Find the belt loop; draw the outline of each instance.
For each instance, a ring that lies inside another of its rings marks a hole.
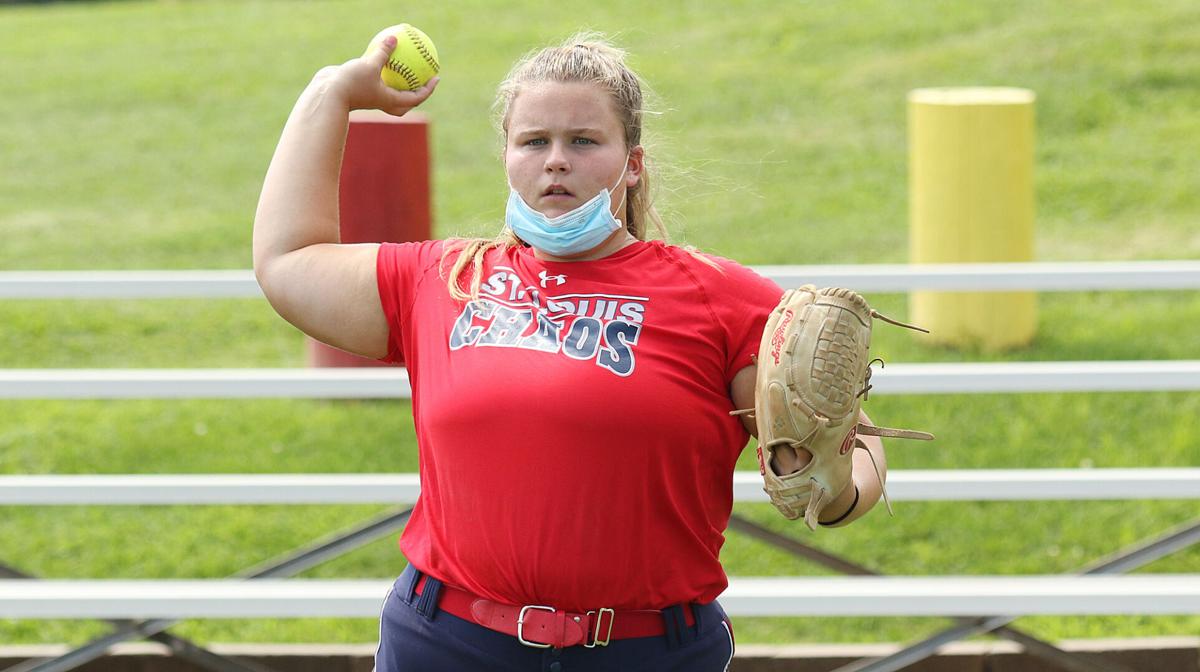
[[[698,638],[704,631],[702,620],[703,605],[696,603],[690,603],[689,607],[694,617],[694,622],[695,626],[694,631],[694,636]]]
[[[677,622],[682,619],[682,609],[677,605],[673,605],[662,610],[662,615],[664,619],[665,633],[667,640],[669,650],[675,650],[681,645],[680,636],[680,629]]]
[[[431,576],[426,575],[426,581],[423,587],[423,591],[420,596],[415,607],[416,611],[427,620],[433,620],[437,610],[438,599],[443,585],[441,581]]]
[[[690,608],[690,604],[685,603],[678,605],[678,621],[680,632],[680,639],[683,645],[689,644],[695,640],[697,631],[693,631],[688,625],[686,621],[686,613]]]
[[[415,566],[409,564],[402,574],[403,581],[401,585],[400,598],[406,604],[412,606],[416,588],[422,574]]]

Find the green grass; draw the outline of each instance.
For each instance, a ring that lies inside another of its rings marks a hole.
[[[902,262],[906,260],[905,93],[915,87],[953,85],[1019,85],[1037,91],[1037,258],[1044,260],[1200,258],[1200,119],[1199,7],[1189,0],[1149,2],[691,2],[523,3],[507,11],[479,0],[398,10],[380,2],[119,2],[0,7],[0,50],[5,72],[0,117],[0,269],[248,268],[250,225],[263,173],[292,102],[316,68],[354,57],[382,24],[412,21],[438,42],[444,82],[423,110],[431,120],[437,235],[490,234],[497,230],[506,191],[488,111],[496,83],[521,53],[585,27],[614,33],[657,93],[648,134],[663,177],[661,205],[679,239],[749,264]],[[170,473],[411,472],[417,467],[410,406],[404,402],[188,401],[0,401],[0,473]],[[1146,467],[1200,464],[1200,393],[874,397],[866,408],[877,420],[932,430],[940,439],[930,444],[892,443],[892,468]],[[1062,573],[1191,518],[1196,502],[1047,503],[898,503],[892,520],[881,509],[844,530],[811,535],[763,505],[737,505],[738,513],[889,574]],[[51,577],[221,577],[374,515],[383,507],[0,507],[0,562]],[[304,365],[303,339],[259,300],[8,302],[0,303],[0,367],[223,367]],[[1036,343],[1008,354],[927,347],[904,331],[880,326],[873,351],[891,362],[1200,359],[1200,297],[1193,292],[1043,294]],[[945,623],[939,619],[819,619],[739,619],[739,641],[888,641],[918,638]],[[374,620],[187,621],[176,630],[201,641],[374,641]],[[1017,623],[1043,638],[1196,633],[1200,617],[1023,618]],[[823,570],[731,533],[722,558],[733,576],[825,574]],[[305,576],[378,578],[396,575],[404,562],[390,537],[309,572]],[[105,629],[97,623],[0,620],[0,643],[78,642]],[[1200,548],[1153,563],[1146,572],[1197,572]],[[903,296],[870,297],[884,313],[904,317]]]

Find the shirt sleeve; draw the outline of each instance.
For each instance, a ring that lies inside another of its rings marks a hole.
[[[710,286],[715,287],[713,294],[713,309],[726,331],[727,336],[726,365],[726,380],[731,381],[736,373],[753,363],[752,356],[757,355],[763,331],[769,314],[777,305],[784,291],[777,283],[734,261],[716,256],[704,255],[717,264],[719,271],[713,270],[716,276]]]
[[[441,240],[403,243],[381,243],[376,262],[377,280],[381,305],[389,326],[388,352],[380,361],[391,363],[404,363],[407,344],[411,342],[410,331],[412,327],[411,315],[423,282],[431,271],[437,278],[436,266],[441,262],[442,246]]]

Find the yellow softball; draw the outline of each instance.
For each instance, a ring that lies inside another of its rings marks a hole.
[[[397,44],[381,72],[381,79],[389,86],[398,90],[417,90],[437,74],[440,68],[437,52],[434,44],[422,31],[408,24],[403,23],[383,29],[372,40],[364,54],[370,54],[387,35],[394,35],[397,39]]]

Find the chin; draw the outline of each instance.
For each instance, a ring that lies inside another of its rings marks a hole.
[[[553,219],[571,211],[571,208],[555,207],[541,209],[537,210],[543,215],[549,219]]]
[[[583,203],[574,198],[567,199],[561,198],[552,198],[540,197],[538,200],[526,202],[538,204],[535,209],[546,217],[551,218],[557,217],[570,212],[578,207]]]

